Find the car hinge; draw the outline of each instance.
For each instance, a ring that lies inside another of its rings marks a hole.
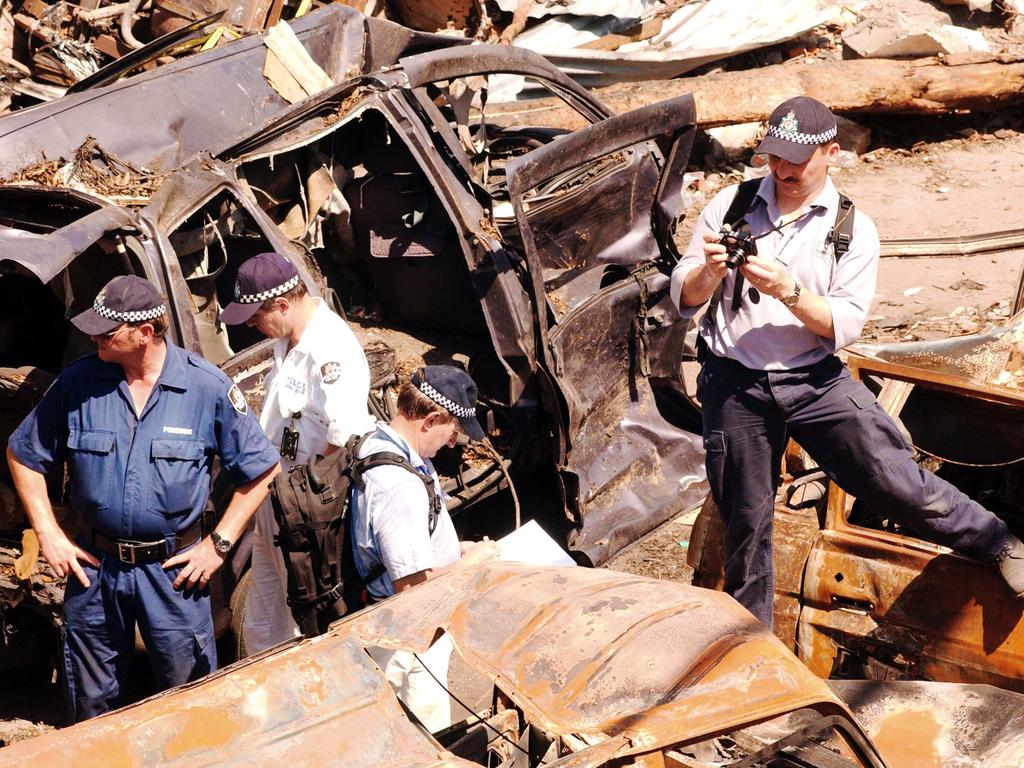
[[[647,282],[642,274],[635,272],[631,275],[637,282],[640,289],[638,310],[632,321],[633,351],[633,372],[645,377],[649,377],[651,373],[651,367],[649,355],[649,341],[647,325],[648,321],[648,309],[647,305],[649,294]]]
[[[549,340],[548,345],[548,349],[550,353],[553,364],[556,377],[561,377],[564,373],[564,365],[561,354],[558,347],[554,343]]]

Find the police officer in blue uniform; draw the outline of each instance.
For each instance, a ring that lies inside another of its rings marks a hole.
[[[71,320],[97,344],[97,351],[68,366],[8,441],[8,459],[14,481],[46,559],[59,576],[68,578],[64,606],[63,653],[66,697],[72,719],[79,722],[120,705],[134,652],[135,628],[138,624],[158,686],[166,688],[196,679],[217,668],[208,583],[266,495],[269,482],[279,469],[279,456],[248,409],[243,395],[225,374],[198,356],[165,341],[167,306],[155,286],[134,275],[112,279],[97,296],[92,307]],[[68,464],[70,506],[84,524],[73,542],[58,525],[46,492],[45,475]],[[209,492],[212,462],[217,456],[237,489],[215,530],[203,537],[200,523]]]

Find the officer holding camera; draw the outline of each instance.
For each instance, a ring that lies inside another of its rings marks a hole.
[[[815,459],[832,480],[873,508],[881,508],[926,539],[996,564],[1013,592],[1024,597],[1024,547],[1001,520],[950,484],[918,466],[906,438],[864,385],[855,381],[835,353],[856,340],[865,324],[875,289],[880,245],[874,223],[839,194],[827,173],[840,151],[835,118],[823,103],[803,95],[786,101],[774,110],[757,153],[767,155],[770,174],[751,186],[737,218],[734,203],[743,193],[739,184],[720,191],[701,213],[689,247],[672,274],[672,297],[685,319],[709,303],[699,329],[703,365],[697,380],[697,393],[703,408],[707,475],[725,526],[725,589],[770,628],[774,589],[772,565],[772,518],[782,456],[788,436],[794,437]]]

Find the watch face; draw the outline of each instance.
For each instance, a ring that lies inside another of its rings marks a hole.
[[[221,553],[228,553],[232,547],[231,542],[225,539],[216,533],[211,534],[211,538],[216,550]]]

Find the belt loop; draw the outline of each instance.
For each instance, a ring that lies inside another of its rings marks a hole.
[[[177,534],[173,533],[170,533],[164,536],[164,559],[169,558],[177,552]]]

